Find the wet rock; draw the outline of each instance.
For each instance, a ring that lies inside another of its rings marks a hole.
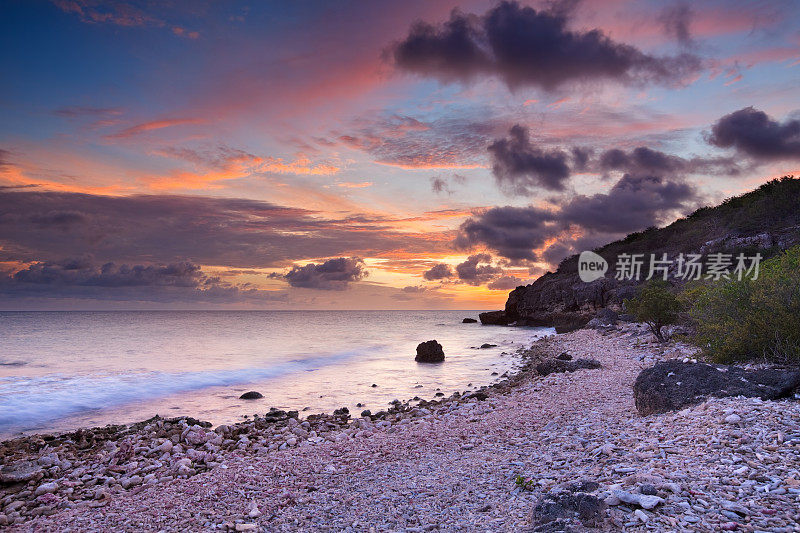
[[[505,311],[492,311],[488,312],[480,313],[479,316],[480,322],[485,325],[507,325],[512,322],[511,318],[506,315]]]
[[[674,359],[658,363],[653,367],[643,370],[636,379],[634,386],[634,398],[637,409],[641,415],[646,415],[676,410],[699,403],[711,396],[718,397],[738,396],[757,397],[763,400],[773,400],[791,396],[794,390],[800,387],[800,372],[776,369],[750,370],[735,366],[685,362]]]
[[[497,347],[497,345],[495,344],[485,343],[480,346],[481,349],[485,349]]]
[[[239,397],[240,399],[251,400],[259,399],[264,398],[262,394],[256,391],[250,391],[243,394]]]
[[[416,354],[415,361],[423,363],[438,363],[444,361],[445,357],[442,346],[435,340],[431,340],[419,344],[416,349]]]
[[[477,319],[471,318],[464,318],[462,321],[462,323],[477,323],[478,321]]]

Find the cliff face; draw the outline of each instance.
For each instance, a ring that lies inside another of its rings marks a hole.
[[[556,272],[549,272],[539,278],[532,284],[518,287],[510,293],[503,312],[486,313],[481,317],[482,323],[554,326],[560,329],[569,329],[582,326],[592,318],[599,309],[620,306],[623,300],[635,294],[637,286],[645,281],[619,281],[615,279],[616,263],[619,254],[655,254],[659,257],[666,252],[671,260],[679,254],[699,253],[704,254],[720,252],[736,254],[743,253],[749,256],[759,253],[765,258],[800,243],[800,179],[785,178],[772,181],[749,193],[727,200],[714,208],[704,208],[663,228],[651,228],[594,250],[610,264],[605,277],[590,283],[582,282],[578,276],[578,257],[573,255],[562,261]]]

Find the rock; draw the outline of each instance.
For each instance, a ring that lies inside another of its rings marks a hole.
[[[601,525],[606,504],[595,496],[583,493],[560,492],[560,493],[551,492],[545,495],[533,509],[533,523],[538,526],[552,525],[547,531],[562,531],[567,522],[576,515],[582,525],[589,527],[597,527]]]
[[[485,325],[507,325],[513,321],[506,315],[505,311],[491,311],[489,312],[480,313],[479,316],[480,322]]]
[[[558,359],[549,359],[536,364],[536,372],[544,376],[554,373],[573,372],[579,369],[596,369],[603,367],[598,361],[591,359],[579,359],[574,361]]]
[[[635,494],[619,489],[612,490],[612,495],[614,496],[622,502],[637,505],[648,510],[655,507],[664,501],[663,498],[653,495]]]
[[[254,531],[257,529],[257,525],[252,523],[237,523],[235,526],[235,531],[239,532],[250,531]]]
[[[651,484],[642,484],[639,488],[640,493],[644,495],[656,495],[657,491],[655,487]]]
[[[445,357],[442,346],[435,340],[431,340],[419,344],[416,349],[416,354],[415,361],[423,363],[438,363],[444,361]]]
[[[740,422],[741,422],[741,418],[738,414],[732,414],[725,417],[724,421],[729,424],[736,424]]]
[[[485,343],[480,346],[480,349],[485,349],[497,347],[497,345],[495,344]]]
[[[477,323],[478,321],[477,319],[471,318],[464,318],[462,321],[462,323]]]
[[[31,461],[24,461],[0,467],[0,483],[10,484],[28,481],[35,478],[43,472],[43,468],[35,462]]]
[[[38,486],[34,492],[34,496],[39,496],[45,494],[55,493],[58,489],[58,484],[55,482],[49,482]]]
[[[372,414],[370,410],[368,408],[367,410],[363,410],[361,413],[361,417],[370,417]]]
[[[556,359],[565,361],[569,361],[573,359],[571,355],[570,356],[567,352],[563,352],[556,357]]]
[[[243,394],[239,397],[240,399],[251,400],[259,399],[264,398],[262,394],[256,391],[250,391]]]
[[[641,415],[647,415],[681,409],[701,402],[709,396],[720,397],[736,396],[757,397],[763,400],[771,400],[789,397],[800,385],[800,372],[776,369],[749,370],[734,366],[700,363],[682,362],[674,359],[658,363],[653,367],[643,370],[636,379],[634,386],[634,398],[637,409]]]

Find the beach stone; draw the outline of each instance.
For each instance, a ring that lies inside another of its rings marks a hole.
[[[625,503],[637,505],[645,509],[652,509],[664,501],[661,497],[651,495],[637,494],[631,493],[627,491],[619,489],[616,489],[611,492],[616,498]]]
[[[485,349],[497,347],[497,344],[485,343],[480,346],[481,349]]]
[[[676,410],[700,403],[709,396],[720,397],[738,396],[755,397],[765,400],[772,400],[789,397],[800,385],[800,372],[776,369],[748,370],[737,366],[686,362],[674,359],[658,363],[652,367],[644,370],[638,375],[634,384],[634,398],[637,409],[642,416]]]
[[[436,363],[444,361],[445,357],[442,346],[435,340],[429,340],[418,345],[416,349],[416,354],[415,361],[425,363]]]
[[[477,319],[471,318],[464,318],[462,321],[462,323],[477,323],[478,321]]]
[[[597,369],[602,367],[598,360],[591,359],[565,360],[554,358],[540,362],[536,366],[536,372],[544,376],[555,373],[573,372],[580,369]]]
[[[24,482],[36,478],[39,474],[43,473],[43,467],[32,461],[23,461],[17,463],[6,465],[0,468],[0,483],[10,484]]]
[[[732,414],[725,417],[724,421],[729,424],[736,424],[740,422],[741,422],[741,417],[736,414]]]
[[[252,400],[264,398],[262,394],[256,391],[248,391],[240,396],[239,399]]]
[[[58,484],[55,482],[48,482],[50,483],[45,483],[36,488],[35,493],[34,491],[34,496],[39,496],[45,494],[54,493],[58,488]]]

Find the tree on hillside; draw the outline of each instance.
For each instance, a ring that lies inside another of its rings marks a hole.
[[[663,327],[675,323],[682,308],[681,304],[668,283],[662,280],[652,280],[640,289],[635,297],[624,301],[625,308],[637,321],[646,323],[653,334],[660,342],[664,342]]]

